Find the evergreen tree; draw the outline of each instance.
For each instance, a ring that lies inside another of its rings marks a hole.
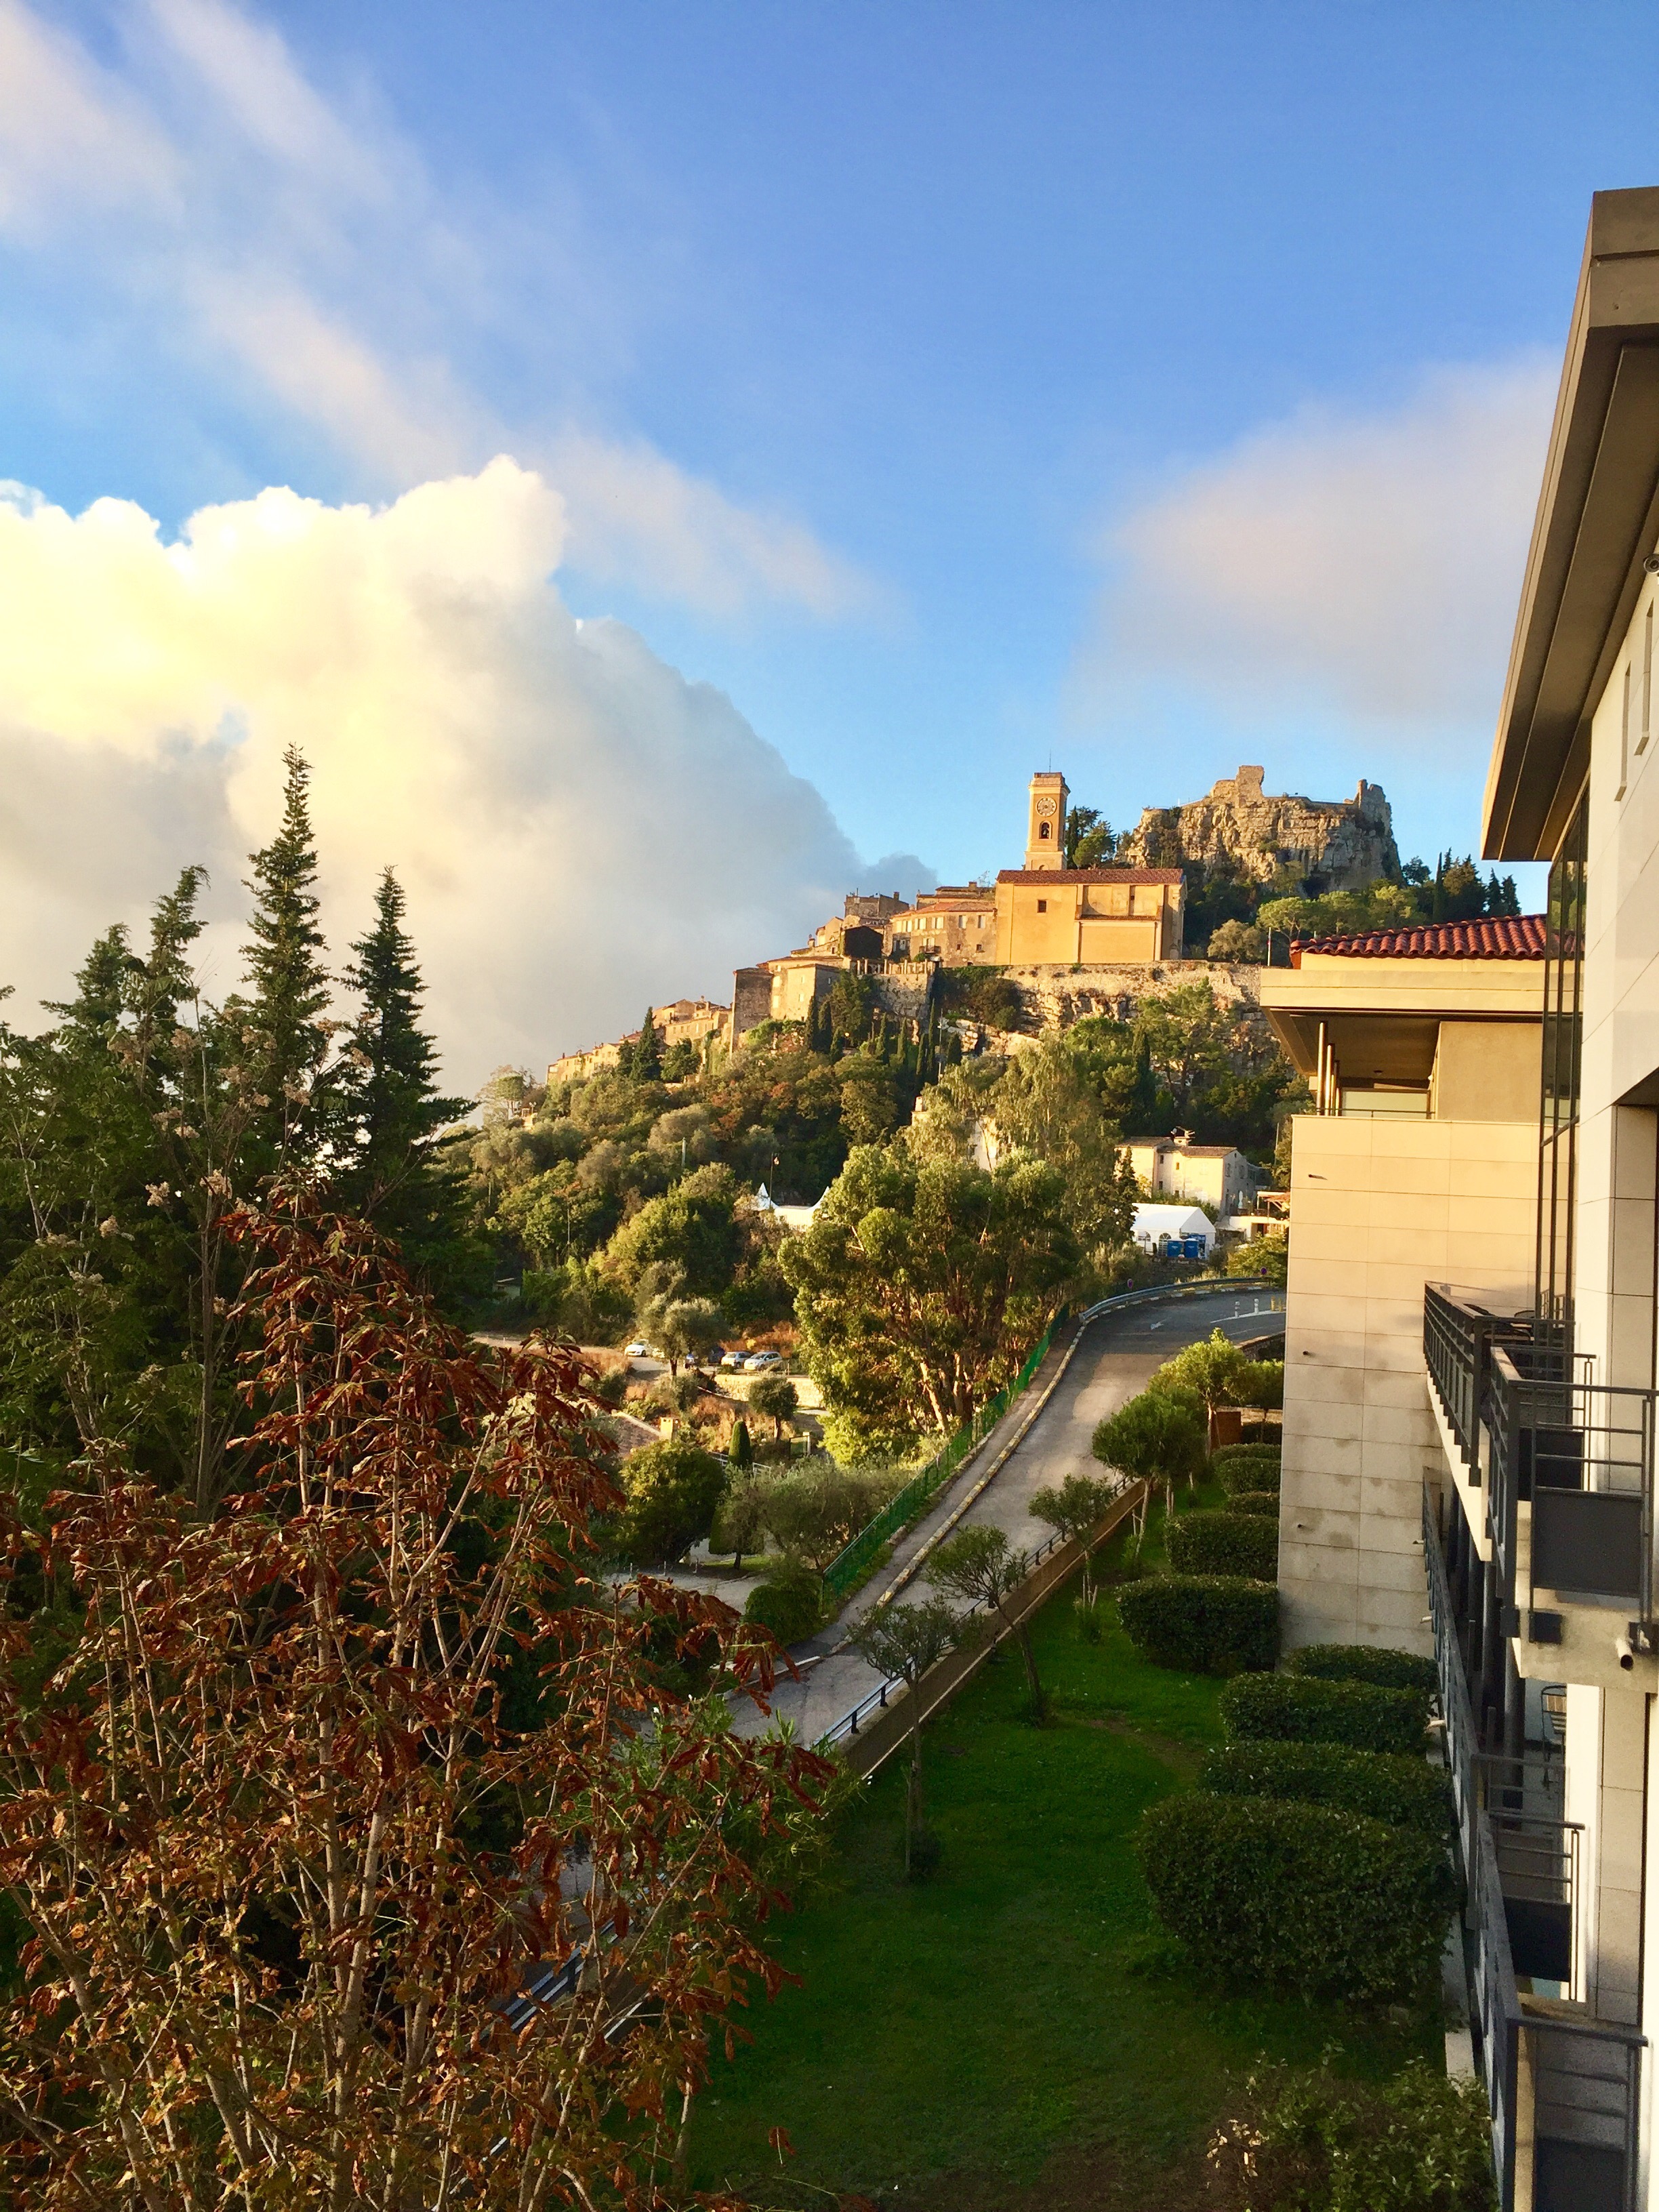
[[[651,1009],[648,1006],[631,1058],[631,1072],[635,1080],[641,1082],[654,1082],[660,1079],[662,1070],[661,1034],[653,1024]]]
[[[1124,1120],[1125,1133],[1132,1136],[1153,1133],[1158,1110],[1158,1085],[1152,1061],[1150,1038],[1143,1032],[1137,1037],[1133,1075]]]
[[[329,979],[319,958],[325,942],[317,924],[316,858],[308,803],[309,769],[296,748],[286,751],[283,820],[273,842],[251,856],[253,873],[246,886],[256,901],[246,954],[252,1000],[235,1008],[246,1018],[252,1060],[265,1103],[255,1133],[251,1165],[266,1170],[307,1150],[319,1124],[310,1094],[327,1054],[328,1030],[322,1018],[329,999]]]
[[[332,1131],[339,1162],[334,1182],[341,1202],[401,1243],[406,1264],[428,1279],[447,1275],[461,1234],[461,1195],[454,1176],[434,1158],[434,1139],[467,1111],[468,1101],[438,1094],[436,1048],[418,1021],[424,988],[413,945],[404,927],[406,894],[388,866],[376,892],[374,925],[350,948],[357,958],[343,979],[362,999],[338,1079]]]

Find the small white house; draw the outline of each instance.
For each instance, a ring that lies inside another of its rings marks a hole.
[[[1173,1245],[1186,1248],[1185,1256],[1209,1258],[1216,1238],[1215,1225],[1200,1208],[1178,1205],[1146,1202],[1136,1206],[1130,1231],[1134,1243],[1150,1254],[1160,1254]]]

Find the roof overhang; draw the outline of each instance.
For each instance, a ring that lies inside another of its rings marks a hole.
[[[1491,860],[1551,859],[1570,817],[1588,766],[1589,717],[1607,683],[1640,590],[1643,562],[1659,541],[1659,187],[1595,193],[1485,799],[1482,854]]]
[[[1542,965],[1536,960],[1348,957],[1316,954],[1297,969],[1265,969],[1261,976],[1260,1003],[1271,1027],[1299,1072],[1310,1076],[1317,1069],[1322,1034],[1334,1042],[1358,1079],[1412,1083],[1426,1081],[1443,1021],[1542,1021]]]

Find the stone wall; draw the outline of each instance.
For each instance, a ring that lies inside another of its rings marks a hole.
[[[1260,1006],[1260,968],[1191,959],[1144,964],[1064,966],[1054,965],[1011,966],[1001,971],[1019,989],[1025,1012],[1024,1025],[1030,1031],[1070,1027],[1074,1022],[1097,1015],[1127,1021],[1139,1003],[1199,982],[1207,981],[1220,1006]]]
[[[1170,809],[1147,809],[1117,854],[1120,860],[1140,866],[1177,866],[1183,860],[1231,861],[1243,873],[1266,883],[1285,866],[1318,878],[1326,890],[1358,889],[1399,871],[1389,805],[1382,788],[1362,780],[1352,800],[1320,801],[1297,795],[1264,793],[1262,768],[1242,765],[1234,778],[1219,780],[1204,799]]]

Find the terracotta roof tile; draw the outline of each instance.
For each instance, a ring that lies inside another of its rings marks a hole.
[[[1546,954],[1546,916],[1533,915],[1516,917],[1501,916],[1291,940],[1291,965],[1297,968],[1304,953],[1354,957],[1388,958],[1541,959]]]

